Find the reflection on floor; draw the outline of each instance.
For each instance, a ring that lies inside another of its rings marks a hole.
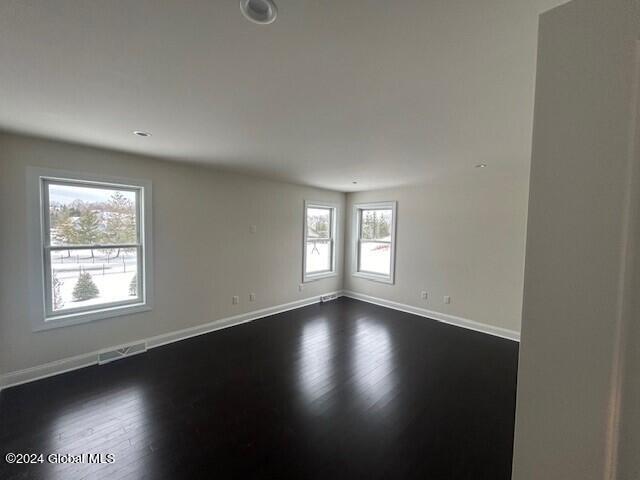
[[[44,453],[44,464],[12,465],[0,461],[0,478],[94,479],[187,478],[395,478],[499,480],[510,478],[517,363],[517,343],[466,330],[343,297],[331,303],[314,305],[149,351],[143,355],[73,372],[0,392],[0,450],[3,457],[7,452]],[[49,464],[46,457],[50,454],[113,454],[114,463],[76,463]]]

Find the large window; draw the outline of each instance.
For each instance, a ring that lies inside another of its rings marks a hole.
[[[354,224],[354,260],[353,275],[387,283],[394,283],[395,249],[396,202],[382,202],[369,204],[358,204],[354,206],[353,218]]]
[[[310,281],[336,275],[335,260],[336,207],[330,204],[305,202],[304,215],[303,273],[303,281]]]
[[[138,183],[118,183],[94,181],[86,178],[39,175],[41,280],[43,287],[43,329],[61,324],[65,325],[128,313],[149,307],[148,223],[150,186]]]

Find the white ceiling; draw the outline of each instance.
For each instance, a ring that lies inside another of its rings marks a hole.
[[[339,190],[349,191],[417,183],[455,175],[468,175],[476,163],[487,163],[491,169],[527,174],[530,154],[536,51],[537,14],[564,1],[552,0],[276,0],[279,12],[276,22],[268,26],[255,25],[242,18],[237,0],[3,0],[0,4],[0,129],[9,130],[174,159],[215,165],[221,168]],[[152,138],[134,137],[132,130],[152,131]]]

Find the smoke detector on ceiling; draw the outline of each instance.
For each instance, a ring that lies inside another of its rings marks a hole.
[[[269,24],[274,22],[277,16],[277,8],[273,0],[240,0],[240,9],[243,15],[249,20],[257,24]]]

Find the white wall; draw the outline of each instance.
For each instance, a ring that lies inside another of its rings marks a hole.
[[[635,137],[632,151],[635,162],[631,177],[632,183],[636,188],[631,191],[630,204],[629,253],[626,260],[628,280],[625,292],[627,299],[624,305],[627,310],[626,320],[621,331],[623,359],[620,371],[620,381],[622,393],[622,405],[620,419],[620,430],[617,473],[620,480],[637,480],[640,476],[640,406],[640,338],[640,294],[640,224],[640,121],[640,85],[636,84],[635,101],[636,108],[635,119]],[[640,47],[636,52],[636,81],[640,80]]]
[[[632,136],[634,59],[640,24],[639,0],[577,0],[541,15],[528,222],[522,335],[521,340],[513,480],[632,480],[638,476],[615,476],[618,434],[620,346],[626,311],[626,270],[631,191],[630,170],[637,157],[631,154]]]
[[[217,319],[342,289],[342,248],[338,250],[338,276],[306,284],[303,293],[298,292],[302,274],[302,229],[303,203],[304,199],[331,201],[344,208],[345,194],[218,172],[211,169],[56,142],[6,134],[0,134],[0,309],[0,374],[10,372],[115,345],[210,322]],[[25,219],[25,169],[29,165],[117,176],[148,179],[153,182],[153,228],[155,280],[155,302],[153,311],[80,325],[33,333],[26,312],[29,299],[26,274],[27,230]],[[233,294],[241,297],[241,305],[231,305]],[[248,303],[248,292],[256,293],[257,301]],[[258,225],[257,234],[251,234],[248,227],[252,224]]]
[[[620,380],[623,395],[620,422],[618,480],[636,480],[640,478],[640,380],[640,320],[640,296],[636,293],[640,291],[640,224],[640,189],[636,189],[633,201],[635,223],[632,230],[632,253],[627,264],[630,269],[631,280],[628,289],[629,301],[627,305],[629,312],[623,332],[623,346],[625,354]],[[640,125],[636,125],[636,142],[640,141]],[[640,175],[640,168],[636,163],[635,181]],[[636,143],[636,160],[640,152],[638,143]]]
[[[471,166],[464,177],[421,186],[347,194],[347,216],[350,223],[353,203],[393,200],[398,200],[398,210],[395,285],[390,285],[351,276],[352,267],[351,228],[346,233],[345,289],[411,306],[456,316],[520,333],[528,180],[527,174],[503,174],[490,168],[476,169]],[[427,301],[421,300],[421,290],[426,290],[430,296]],[[445,295],[451,296],[451,303],[446,305],[442,302]]]
[[[212,169],[11,134],[0,134],[0,225],[11,225],[0,233],[0,375],[116,345],[211,322],[210,321],[343,289],[343,250],[347,251],[345,285],[350,290],[519,332],[527,185],[526,175],[503,174],[485,169],[457,179],[425,186],[349,194],[349,207],[345,209],[345,194],[219,172]],[[81,325],[33,333],[26,314],[29,298],[25,265],[27,229],[25,221],[25,179],[27,166],[38,166],[152,180],[154,195],[155,304],[152,312],[104,320]],[[350,277],[350,207],[355,201],[398,200],[398,223],[396,285],[387,285]],[[304,199],[333,201],[339,204],[338,277],[305,284],[303,294],[296,289],[301,280],[302,204]],[[242,297],[240,306],[230,304],[233,294]],[[427,303],[419,297],[424,288],[430,293]],[[442,304],[442,295],[452,296],[451,305]],[[256,292],[257,301],[248,303],[248,292]],[[258,225],[258,234],[249,234],[250,224]],[[346,248],[342,249],[343,233],[346,237]]]

